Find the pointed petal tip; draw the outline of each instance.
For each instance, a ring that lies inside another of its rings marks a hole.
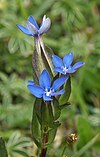
[[[16,24],[16,25],[23,33],[28,35],[31,36],[32,36],[31,32],[26,28],[20,24]]]
[[[52,61],[55,67],[60,67],[60,69],[63,65],[62,59],[56,55],[53,55],[52,57]]]
[[[48,18],[44,19],[43,20],[41,26],[39,30],[39,34],[43,34],[47,32],[48,32],[48,31],[50,28],[51,24],[51,20]]]
[[[42,22],[43,21],[46,19],[46,14],[45,16],[44,14]]]
[[[48,88],[46,89],[50,88],[51,84],[51,80],[49,72],[45,69],[46,70],[43,70],[40,76],[39,81],[40,86],[45,89]]]
[[[55,96],[60,95],[65,93],[65,91],[66,90],[62,89],[60,91],[52,93],[52,96]]]
[[[28,18],[28,21],[38,29],[39,29],[39,27],[35,19],[31,14]]]
[[[86,62],[80,62],[82,61],[75,63],[72,67],[73,70],[76,70],[86,64],[84,63]]]
[[[26,26],[33,36],[38,34],[39,33],[37,28],[32,22],[28,21],[26,22]]]
[[[85,65],[85,62],[83,62],[83,65]]]
[[[41,87],[37,85],[33,85],[29,84],[28,86],[27,84],[27,87],[33,96],[34,95],[36,97],[41,98],[43,95],[44,91]]]
[[[63,59],[64,64],[67,68],[72,64],[74,56],[72,52],[67,54],[66,54]]]
[[[34,81],[28,80],[28,85],[34,85]]]

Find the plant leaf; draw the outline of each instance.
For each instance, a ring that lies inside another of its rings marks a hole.
[[[25,157],[29,157],[29,156],[24,150],[14,149],[13,148],[13,152],[17,152],[16,153],[21,155]]]
[[[42,118],[41,116],[42,122],[42,129],[46,128],[44,127],[48,127],[52,128],[53,126],[54,117],[53,116],[53,112],[51,104],[51,102],[42,102],[41,106],[41,110]]]
[[[65,93],[64,94],[60,96],[59,101],[60,106],[61,105],[66,104],[70,96],[71,92],[71,78],[69,76],[69,78],[65,85],[64,84]]]
[[[78,119],[78,124],[77,122],[78,127],[78,131],[79,139],[77,144],[78,148],[80,148],[84,146],[90,139],[91,141],[92,135],[90,122],[88,121],[89,120],[81,116],[79,116]]]
[[[32,136],[35,143],[38,147],[41,147],[41,134],[40,125],[36,111],[35,107],[36,109],[36,105],[40,105],[38,103],[38,101],[35,101],[33,109],[32,122]]]
[[[7,151],[5,145],[5,143],[2,137],[0,137],[0,157],[8,157]]]
[[[58,119],[60,116],[61,112],[58,100],[55,98],[53,100],[53,109],[54,121]]]

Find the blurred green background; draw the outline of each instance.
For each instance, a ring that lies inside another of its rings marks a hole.
[[[23,151],[23,147],[27,147],[30,154],[35,154],[36,150],[35,146],[31,142],[31,136],[30,125],[32,114],[32,109],[34,101],[34,97],[30,94],[27,88],[27,80],[32,79],[32,66],[31,59],[34,47],[34,41],[33,37],[29,37],[18,30],[16,24],[20,24],[24,25],[29,15],[33,15],[39,25],[41,23],[43,15],[47,15],[51,19],[52,23],[50,30],[47,34],[43,35],[43,39],[46,45],[47,45],[53,49],[53,52],[61,57],[65,54],[70,52],[74,52],[75,61],[84,61],[86,64],[76,74],[72,75],[72,93],[70,97],[71,106],[70,106],[62,111],[60,122],[61,120],[62,124],[59,128],[56,139],[53,145],[51,145],[48,154],[53,157],[59,157],[63,149],[61,145],[63,141],[69,133],[77,133],[78,139],[75,144],[71,144],[66,148],[65,154],[69,157],[100,157],[100,139],[98,135],[100,132],[100,99],[99,95],[100,89],[100,45],[99,41],[100,33],[100,25],[99,21],[100,9],[100,0],[8,0],[0,0],[0,134],[7,142],[7,148],[11,157],[19,157],[18,152],[14,151],[17,142],[18,149]],[[25,140],[25,136],[27,137],[32,148],[31,151]],[[23,140],[24,142],[18,142]]]

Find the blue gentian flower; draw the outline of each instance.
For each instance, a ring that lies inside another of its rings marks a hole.
[[[29,16],[27,22],[26,23],[26,27],[23,26],[19,24],[17,24],[18,28],[24,33],[30,36],[35,36],[33,37],[38,36],[39,36],[45,33],[49,30],[51,23],[51,22],[50,18],[46,18],[46,15],[44,15],[42,22],[40,26],[40,28],[34,18],[31,16]]]
[[[35,84],[30,81],[29,81],[27,86],[29,90],[34,96],[38,98],[42,98],[43,96],[44,101],[50,101],[54,100],[52,98],[52,96],[55,96],[60,95],[64,93],[64,89],[60,89],[62,90],[56,92],[56,90],[58,90],[65,82],[68,78],[69,77],[63,76],[55,80],[53,84],[51,86],[51,79],[49,74],[47,70],[43,70],[40,76],[39,81],[40,86]]]
[[[64,75],[65,75],[76,72],[78,68],[82,67],[85,63],[83,62],[78,62],[73,65],[71,65],[73,61],[74,55],[73,57],[73,53],[68,53],[70,54],[66,54],[63,59],[63,60],[59,57],[55,55],[52,56],[52,60],[54,65],[55,66],[54,71],[59,72]]]

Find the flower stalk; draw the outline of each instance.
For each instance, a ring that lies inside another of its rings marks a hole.
[[[42,146],[40,157],[46,157],[47,147],[48,146],[44,146],[48,143],[48,130],[49,129],[45,128],[43,133],[43,137],[42,141],[43,147]]]

